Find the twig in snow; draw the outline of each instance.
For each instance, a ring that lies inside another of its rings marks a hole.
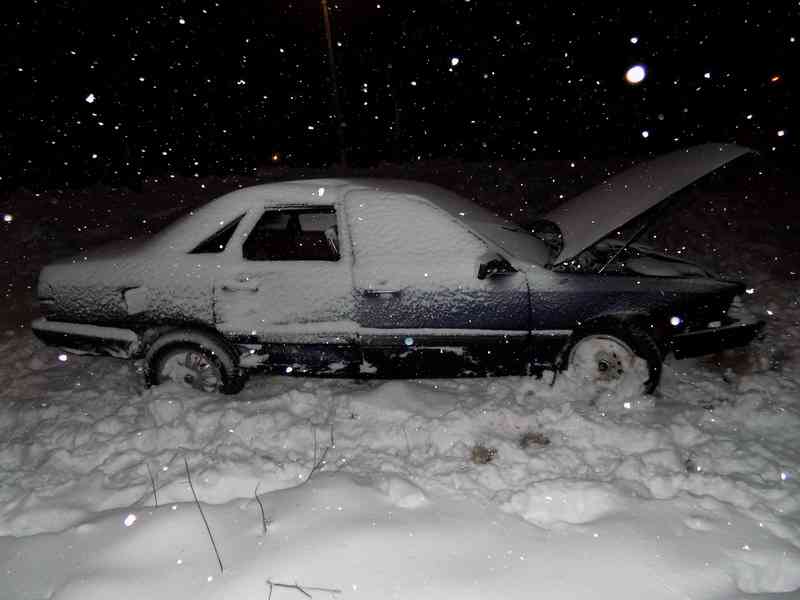
[[[263,535],[267,535],[268,530],[268,526],[271,524],[271,520],[266,517],[265,510],[262,502],[257,492],[260,482],[256,486],[254,490],[254,496],[260,508],[261,516],[262,523]]]
[[[340,594],[343,592],[339,589],[326,588],[309,586],[301,586],[297,583],[289,584],[274,582],[268,579],[267,583],[269,587],[269,591],[268,600],[272,598],[273,587],[276,587],[297,590],[308,598],[313,598],[307,590],[326,592],[332,594]]]
[[[154,501],[154,505],[157,509],[158,505],[157,488],[154,476],[148,463],[146,462],[146,466],[147,470],[151,483],[153,493]]]
[[[317,435],[316,431],[312,423],[313,443],[313,462],[312,467],[304,482],[304,483],[310,480],[314,473],[320,470],[324,466],[326,457],[331,447],[326,447],[318,461],[317,457],[318,449]],[[333,431],[331,427],[331,439],[333,436]]]
[[[191,490],[197,507],[200,513],[206,528],[214,551],[217,558],[221,573],[224,572],[223,564],[209,525],[194,488],[191,477],[187,458],[184,455],[184,460],[187,478]]]

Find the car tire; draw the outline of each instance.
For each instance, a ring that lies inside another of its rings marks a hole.
[[[625,375],[625,371],[632,366],[634,355],[645,361],[647,368],[647,378],[642,382],[644,394],[652,394],[658,386],[662,371],[662,354],[654,338],[635,322],[626,322],[614,319],[602,319],[576,331],[562,352],[559,364],[560,370],[568,369],[577,359],[580,351],[591,343],[591,347],[587,349],[588,355],[598,369],[586,373],[587,379],[611,387]]]
[[[174,330],[159,337],[150,347],[145,357],[145,379],[148,386],[160,385],[170,379],[201,391],[212,393],[235,394],[242,389],[245,379],[234,352],[224,340],[207,333],[191,330]]]

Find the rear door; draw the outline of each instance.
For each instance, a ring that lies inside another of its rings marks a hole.
[[[489,250],[484,242],[452,217],[419,197],[394,193],[354,191],[347,195],[345,205],[352,242],[355,319],[360,327],[360,342],[367,361],[385,359],[385,367],[393,373],[398,370],[412,371],[414,375],[515,372],[526,362],[529,331],[529,297],[524,273],[480,280],[476,278],[478,260]]]
[[[340,363],[342,351],[352,359],[350,352],[355,336],[350,247],[341,243],[341,213],[334,204],[313,206],[287,203],[257,211],[234,242],[229,259],[216,276],[214,290],[216,327],[230,338],[261,347],[256,355],[263,355],[264,361],[272,366],[319,369],[324,362]]]

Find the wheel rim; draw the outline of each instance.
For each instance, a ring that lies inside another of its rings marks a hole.
[[[569,362],[570,368],[578,372],[584,380],[607,386],[614,386],[624,379],[625,375],[633,371],[636,355],[626,343],[615,337],[607,335],[591,335],[582,339],[575,345],[570,353]]]
[[[161,362],[158,374],[158,384],[170,381],[204,392],[218,392],[222,382],[222,375],[219,367],[200,351],[192,349],[180,349],[169,352]]]

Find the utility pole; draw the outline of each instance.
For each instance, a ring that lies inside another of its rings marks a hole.
[[[327,44],[332,93],[331,101],[333,112],[337,122],[336,127],[339,145],[340,161],[340,166],[347,166],[347,161],[344,131],[345,124],[342,112],[336,74],[332,37],[329,13],[327,0],[321,0],[321,4]]]

